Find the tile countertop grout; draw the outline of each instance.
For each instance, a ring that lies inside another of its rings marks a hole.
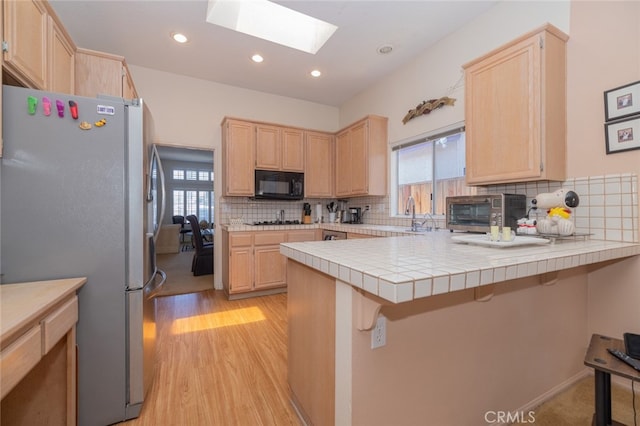
[[[405,226],[393,226],[365,224],[350,224],[328,223],[299,224],[277,225],[262,225],[240,224],[235,225],[227,224],[220,225],[222,229],[231,232],[258,231],[287,230],[310,229],[322,229],[354,233],[366,234],[376,236],[415,235],[415,233],[408,231],[409,225]]]
[[[476,246],[453,241],[450,233],[441,231],[407,236],[393,236],[386,238],[282,243],[279,251],[285,256],[394,303],[400,303],[424,297],[456,291],[524,277],[532,276],[625,257],[640,255],[640,244],[599,240],[564,240],[551,244],[497,248]]]

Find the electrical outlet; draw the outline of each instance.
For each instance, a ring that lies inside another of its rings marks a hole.
[[[375,349],[386,345],[386,318],[384,315],[380,314],[377,319],[374,327],[371,331],[371,348]]]
[[[365,205],[364,210],[365,211],[369,211],[370,209],[370,205]]]

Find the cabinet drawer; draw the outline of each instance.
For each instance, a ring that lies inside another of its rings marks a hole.
[[[249,246],[253,244],[253,234],[243,234],[229,233],[229,241],[230,247]]]
[[[271,232],[267,233],[259,233],[255,235],[255,246],[262,245],[273,245],[282,243],[286,241],[286,233],[276,232],[274,233]]]
[[[52,347],[70,330],[77,321],[78,317],[78,309],[77,296],[73,296],[73,297],[52,313],[45,318],[42,322],[42,355],[47,354]]]
[[[38,325],[32,328],[17,340],[2,351],[0,357],[0,368],[1,398],[4,398],[25,375],[38,363],[41,358],[41,327]]]

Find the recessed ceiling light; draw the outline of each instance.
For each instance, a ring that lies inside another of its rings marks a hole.
[[[311,76],[316,77],[316,78],[321,76],[321,71],[317,70],[313,70],[310,72]]]
[[[254,62],[259,63],[263,62],[264,58],[260,55],[258,54],[254,54],[251,58]]]
[[[189,40],[188,39],[184,34],[178,33],[172,33],[171,36],[176,42],[181,43],[185,43]]]
[[[337,26],[304,14],[267,0],[209,0],[206,21],[209,23],[217,25],[309,53],[315,54],[333,34],[336,30]]]
[[[388,54],[392,52],[393,48],[393,46],[389,44],[386,44],[379,47],[378,46],[377,52],[380,54]]]

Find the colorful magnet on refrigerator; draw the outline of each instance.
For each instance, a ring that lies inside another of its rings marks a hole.
[[[64,117],[64,104],[62,101],[58,100],[56,100],[56,105],[59,117],[62,118]]]
[[[70,100],[69,103],[69,107],[71,115],[73,119],[78,119],[78,107],[76,103],[74,101]]]
[[[38,101],[36,97],[30,96],[29,95],[27,100],[28,104],[28,112],[30,115],[34,115],[36,113],[37,105]]]
[[[82,121],[79,126],[80,129],[84,130],[88,130],[92,128],[92,126],[89,122],[83,121]]]
[[[101,127],[107,124],[107,120],[103,118],[103,119],[100,120],[95,122],[94,125],[97,127]]]
[[[45,116],[50,116],[51,112],[51,102],[49,98],[47,97],[43,97],[42,102],[43,108],[43,112]]]

